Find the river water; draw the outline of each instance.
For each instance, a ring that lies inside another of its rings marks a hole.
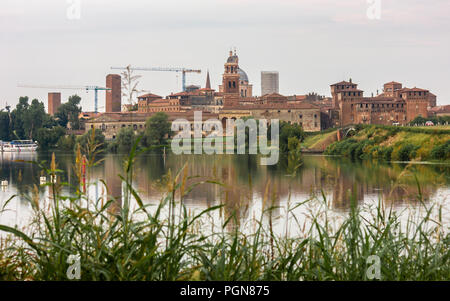
[[[289,211],[296,203],[304,201],[315,195],[319,199],[326,198],[329,209],[337,215],[345,214],[349,210],[351,197],[357,200],[359,206],[376,204],[381,200],[384,206],[401,210],[421,207],[417,196],[421,195],[427,205],[438,204],[442,205],[448,229],[450,216],[450,164],[410,163],[382,163],[375,161],[353,162],[344,158],[315,155],[304,155],[302,164],[293,175],[292,163],[283,157],[277,166],[260,166],[258,157],[250,155],[165,155],[149,154],[135,157],[133,185],[146,204],[158,204],[165,192],[164,176],[169,170],[175,175],[186,163],[190,184],[203,180],[213,180],[222,184],[207,183],[197,186],[184,198],[184,203],[189,210],[202,210],[214,205],[223,204],[225,213],[234,213],[240,225],[248,225],[249,221],[259,215],[264,205],[269,202],[276,208],[275,213],[277,217],[275,224],[277,231],[281,233],[289,228],[298,227],[300,216],[313,209],[309,207]],[[6,154],[0,155],[0,180],[8,180],[8,186],[2,186],[0,197],[0,224],[22,227],[26,226],[32,213],[29,198],[38,191],[40,200],[49,199],[49,187],[39,185],[43,173],[39,166],[26,161],[44,162],[48,166],[51,159],[51,153],[21,154]],[[88,172],[88,193],[94,200],[107,195],[115,198],[120,205],[124,192],[124,186],[118,175],[124,175],[123,168],[126,155],[117,155],[109,154],[102,157],[103,161]],[[73,185],[63,188],[63,194],[69,195],[73,194],[78,183],[74,171],[74,154],[56,153],[57,168],[63,171],[58,180]],[[297,221],[295,226],[289,221],[295,217]]]

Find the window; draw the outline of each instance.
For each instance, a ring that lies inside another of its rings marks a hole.
[[[302,114],[299,114],[299,118],[302,119]]]

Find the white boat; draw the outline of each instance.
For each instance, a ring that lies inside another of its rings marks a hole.
[[[35,152],[38,147],[37,142],[30,140],[14,140],[10,142],[4,142],[0,141],[0,152],[15,152],[20,153],[31,152]]]

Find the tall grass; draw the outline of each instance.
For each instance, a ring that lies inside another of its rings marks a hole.
[[[336,224],[329,214],[329,202],[324,195],[312,197],[307,201],[290,205],[287,214],[295,221],[293,227],[302,230],[300,235],[276,234],[273,230],[273,201],[268,192],[269,182],[263,202],[263,210],[257,220],[257,228],[250,233],[239,228],[236,214],[231,214],[225,218],[219,229],[214,228],[205,232],[201,221],[216,211],[223,212],[225,204],[208,208],[198,213],[192,213],[184,205],[184,198],[193,188],[206,182],[221,185],[213,181],[198,182],[188,185],[190,178],[185,167],[175,174],[169,172],[164,180],[166,193],[155,209],[145,204],[133,186],[133,168],[137,142],[132,149],[121,176],[125,189],[122,203],[112,197],[91,200],[80,188],[73,196],[63,196],[60,188],[68,183],[51,182],[47,184],[52,192],[49,206],[43,200],[31,199],[36,216],[28,230],[23,231],[0,224],[0,230],[12,234],[0,243],[0,280],[67,280],[68,259],[70,255],[79,254],[81,259],[81,280],[367,280],[367,258],[372,255],[380,256],[381,263],[381,280],[448,280],[450,276],[448,225],[443,225],[441,213],[435,218],[433,213],[436,208],[428,207],[422,202],[425,213],[419,221],[411,217],[404,222],[395,211],[386,209],[381,201],[376,208],[366,211],[356,205],[354,196],[349,214]],[[312,210],[306,226],[297,220],[293,210],[302,206],[311,206]],[[49,167],[41,166],[48,175],[59,175],[54,157]],[[95,164],[96,147],[87,148],[86,156],[90,166]],[[138,206],[135,210],[131,204],[135,201]]]

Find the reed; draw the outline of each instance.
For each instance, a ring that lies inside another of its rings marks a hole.
[[[366,274],[368,267],[367,258],[372,255],[379,256],[381,264],[381,280],[448,280],[450,276],[448,225],[444,225],[442,219],[442,209],[427,205],[421,200],[420,185],[418,199],[425,214],[419,219],[412,215],[407,220],[401,219],[396,211],[385,209],[381,200],[375,208],[362,208],[356,205],[354,196],[350,212],[337,223],[330,214],[329,202],[324,195],[313,195],[305,202],[288,201],[292,206],[287,213],[295,221],[294,228],[302,230],[300,235],[276,234],[273,230],[273,200],[267,189],[261,214],[256,220],[256,229],[250,233],[241,230],[236,213],[226,217],[220,227],[205,231],[204,220],[214,213],[223,211],[225,204],[208,208],[198,213],[192,213],[184,205],[183,199],[194,187],[208,183],[222,185],[212,180],[187,185],[190,179],[185,165],[177,174],[168,173],[164,181],[165,195],[154,208],[144,203],[133,186],[133,171],[134,159],[139,152],[136,141],[126,162],[121,177],[125,187],[121,205],[112,197],[92,199],[79,188],[75,195],[67,196],[61,195],[61,187],[69,184],[56,182],[47,183],[53,193],[47,205],[46,200],[32,201],[36,217],[24,232],[1,224],[0,230],[11,234],[0,241],[0,280],[67,280],[68,259],[70,255],[79,254],[81,261],[81,280],[262,280],[368,280]],[[298,221],[293,214],[293,209],[306,205],[310,210],[309,221],[306,226]],[[39,163],[44,172],[50,176],[60,174],[54,158],[49,167]],[[88,168],[95,165],[96,147],[87,147]],[[80,164],[82,156],[80,152],[76,164]],[[134,201],[138,207],[133,208]]]

